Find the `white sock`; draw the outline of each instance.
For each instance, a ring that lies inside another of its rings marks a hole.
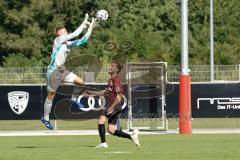
[[[72,94],[71,100],[73,101],[77,101],[77,97],[73,95]]]
[[[76,87],[74,87],[73,92],[71,99],[73,101],[77,101],[78,97],[78,96],[82,94],[82,88]]]
[[[53,100],[51,100],[47,98],[46,99],[44,103],[44,119],[47,121],[49,121],[49,115],[51,111]]]

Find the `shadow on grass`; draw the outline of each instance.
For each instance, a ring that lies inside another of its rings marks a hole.
[[[94,145],[77,145],[77,147],[85,147],[92,148],[96,148],[96,146]]]
[[[39,148],[41,148],[41,146],[16,146],[16,148],[30,149]]]

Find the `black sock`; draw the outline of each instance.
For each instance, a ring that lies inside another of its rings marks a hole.
[[[101,139],[101,143],[105,143],[106,142],[105,133],[105,125],[104,124],[100,124],[99,123],[98,128],[99,135]]]
[[[119,137],[131,139],[131,138],[130,134],[123,132],[120,130],[116,130],[114,133],[114,135]]]

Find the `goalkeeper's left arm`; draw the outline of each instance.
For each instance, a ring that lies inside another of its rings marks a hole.
[[[95,22],[95,18],[93,18],[92,21],[89,26],[88,30],[84,36],[80,39],[79,39],[72,41],[71,45],[70,43],[70,48],[74,48],[85,44],[87,43],[90,36],[92,32],[93,26]]]

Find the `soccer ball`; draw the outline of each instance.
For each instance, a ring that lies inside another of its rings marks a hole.
[[[98,11],[96,16],[97,20],[104,21],[108,19],[108,12],[105,10],[100,10]]]

